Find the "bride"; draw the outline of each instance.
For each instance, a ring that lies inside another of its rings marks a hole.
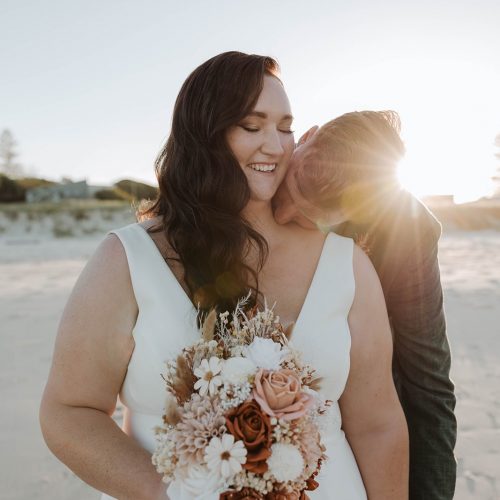
[[[155,445],[153,428],[161,422],[165,392],[162,376],[163,363],[197,338],[198,304],[201,314],[215,306],[220,311],[233,309],[238,299],[252,290],[251,304],[276,303],[275,310],[284,325],[294,324],[292,341],[323,378],[323,392],[333,402],[328,431],[323,436],[329,459],[323,463],[317,490],[307,493],[312,499],[387,500],[408,498],[408,440],[406,424],[393,383],[391,371],[392,342],[381,285],[370,261],[350,239],[290,224],[276,224],[270,203],[285,175],[294,144],[290,104],[278,75],[278,64],[271,58],[228,51],[203,63],[185,80],[175,104],[171,134],[156,163],[160,194],[153,206],[142,214],[142,222],[113,231],[102,242],[79,277],[66,306],[59,327],[50,374],[41,404],[40,419],[45,441],[54,454],[87,483],[106,494],[102,498],[158,500],[168,498],[165,487],[150,460]],[[118,395],[125,406],[123,429],[118,427],[112,418]]]

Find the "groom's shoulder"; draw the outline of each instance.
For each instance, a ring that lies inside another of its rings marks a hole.
[[[399,243],[397,246],[411,250],[417,248],[435,248],[442,233],[442,226],[430,209],[420,200],[408,191],[402,190],[396,198],[394,202],[390,207],[386,216],[385,226],[381,231],[388,240]]]
[[[377,219],[373,223],[357,224],[348,222],[337,228],[336,233],[353,238],[359,246],[364,249],[371,259],[379,273],[392,272],[401,265],[405,265],[409,260],[420,259],[435,253],[442,229],[440,223],[424,203],[407,191],[402,190],[388,202]]]

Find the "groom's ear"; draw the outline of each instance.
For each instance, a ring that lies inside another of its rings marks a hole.
[[[302,135],[297,144],[297,146],[299,146],[303,144],[309,140],[316,132],[319,128],[319,126],[315,125],[314,126],[310,128],[307,132]]]

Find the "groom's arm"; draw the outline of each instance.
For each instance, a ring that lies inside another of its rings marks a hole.
[[[451,356],[447,336],[437,252],[441,226],[433,219],[431,224],[426,224],[426,230],[419,224],[412,226],[406,236],[408,253],[398,257],[397,276],[386,296],[387,303],[392,322],[394,341],[394,373],[402,405],[407,419],[410,439],[410,500],[452,500],[456,477],[456,464],[453,451],[456,439],[456,430],[454,386],[449,377]]]

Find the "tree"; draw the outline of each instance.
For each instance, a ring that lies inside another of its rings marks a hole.
[[[9,129],[4,129],[0,136],[0,172],[3,172],[7,176],[16,178],[22,176],[23,170],[22,165],[16,162],[16,158],[18,157],[16,150],[17,143],[14,139],[13,135]]]
[[[0,203],[11,202],[21,202],[25,201],[25,188],[23,187],[14,180],[0,173]]]

